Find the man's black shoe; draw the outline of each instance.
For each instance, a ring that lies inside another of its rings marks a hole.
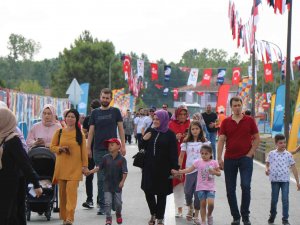
[[[240,219],[236,219],[238,220],[234,220],[232,223],[231,221],[231,225],[240,225]]]
[[[93,202],[92,202],[87,201],[83,203],[82,206],[86,208],[90,209],[94,207]]]
[[[244,225],[251,225],[251,222],[249,220],[245,220],[243,221]]]
[[[105,213],[104,209],[99,208],[97,212],[97,215],[105,215]]]
[[[282,224],[285,225],[290,225],[289,221],[287,220],[282,220]]]
[[[270,216],[268,220],[269,225],[270,224],[273,224],[275,220],[275,217]]]

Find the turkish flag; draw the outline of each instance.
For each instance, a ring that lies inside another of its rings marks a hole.
[[[163,86],[159,84],[155,84],[155,87],[159,89],[163,88]]]
[[[208,69],[204,69],[203,73],[203,77],[201,83],[202,86],[210,86],[211,76],[212,78],[212,69],[210,68]]]
[[[241,68],[239,67],[234,67],[232,70],[232,85],[239,85],[241,74]]]
[[[297,66],[297,67],[299,70],[300,72],[300,56],[296,56],[298,57],[295,57],[295,63]]]
[[[173,91],[173,96],[174,100],[178,100],[178,88],[174,88]]]
[[[131,73],[131,61],[130,56],[126,56],[124,57],[123,66],[123,71],[125,75],[125,80],[126,80],[130,79]]]
[[[266,83],[271,82],[273,81],[272,66],[272,64],[264,64],[264,68],[265,80]]]
[[[151,79],[152,81],[157,80],[158,80],[158,64],[152,63],[150,64],[151,70]]]
[[[203,96],[204,94],[204,92],[197,92],[195,93],[199,96]]]

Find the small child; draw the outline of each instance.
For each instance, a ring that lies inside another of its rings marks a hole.
[[[186,162],[187,168],[192,166],[195,160],[199,159],[200,150],[203,145],[210,145],[210,142],[205,139],[204,132],[201,125],[200,121],[192,121],[189,128],[186,136],[181,145],[181,152],[179,156],[179,164],[181,169],[185,153],[187,157]],[[189,221],[193,220],[194,224],[199,225],[200,223],[199,216],[200,206],[200,202],[196,192],[197,178],[197,169],[191,172],[186,174],[184,186],[184,190],[186,202],[186,204],[188,207],[188,212],[185,218]],[[192,200],[194,195],[194,201]],[[195,213],[193,212],[195,208]],[[194,214],[194,219],[193,217]]]
[[[117,224],[122,224],[122,217],[121,213],[122,207],[122,189],[128,172],[126,159],[121,155],[119,151],[121,147],[120,141],[116,138],[112,138],[103,142],[107,148],[108,146],[109,153],[104,156],[99,165],[93,169],[89,171],[88,175],[89,174],[98,172],[99,170],[103,170],[104,174],[104,193],[105,203],[106,221],[106,225],[112,225],[111,207],[112,209],[112,201],[114,201],[114,205],[116,210],[116,220]]]
[[[207,145],[203,145],[200,151],[201,155],[201,159],[196,160],[191,167],[187,168],[183,170],[179,170],[179,174],[183,174],[192,172],[196,169],[198,171],[197,184],[196,190],[199,198],[201,207],[200,211],[201,217],[201,225],[206,225],[206,216],[208,225],[213,225],[213,220],[212,213],[214,208],[215,188],[214,175],[221,176],[221,174],[217,160],[212,160],[212,156],[213,152],[212,147]],[[174,173],[177,171],[171,171]]]
[[[294,160],[291,153],[286,150],[286,140],[284,134],[276,134],[274,140],[275,138],[275,144],[277,149],[271,151],[268,156],[266,160],[266,170],[265,172],[271,182],[271,186],[272,190],[271,195],[271,204],[270,215],[268,221],[269,224],[273,224],[277,213],[277,205],[279,194],[281,188],[282,196],[283,211],[282,214],[282,225],[289,225],[288,219],[289,197],[289,179],[290,181],[289,169],[291,168],[297,183],[297,189],[299,192],[300,187],[297,168],[296,168]]]

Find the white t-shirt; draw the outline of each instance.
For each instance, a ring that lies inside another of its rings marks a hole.
[[[290,167],[295,164],[295,162],[293,158],[291,153],[285,150],[281,152],[276,149],[277,150],[272,150],[268,155],[266,162],[269,162],[270,166],[270,170],[269,179],[272,182],[289,182],[290,178]]]
[[[147,128],[149,128],[152,123],[152,118],[149,116],[145,117],[145,118],[143,122],[143,126],[142,126],[144,129],[145,132]]]
[[[134,123],[137,127],[137,134],[141,134],[143,132],[141,132],[143,125],[145,117],[136,117],[134,121]]]
[[[208,141],[206,142],[190,142],[182,143],[180,147],[181,147],[181,151],[185,151],[187,155],[186,164],[186,168],[188,168],[192,166],[194,162],[195,161],[201,158],[200,151],[202,145],[209,145],[212,143]],[[195,170],[188,174],[190,174],[195,172],[198,170]]]

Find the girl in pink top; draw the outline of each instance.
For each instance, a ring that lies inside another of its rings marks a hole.
[[[201,158],[195,161],[192,166],[183,170],[179,170],[180,174],[190,173],[196,169],[198,171],[197,180],[197,184],[196,189],[201,206],[200,208],[201,220],[201,225],[206,225],[206,216],[208,225],[213,225],[213,220],[212,213],[214,208],[215,188],[214,175],[220,176],[221,174],[217,160],[212,160],[212,150],[211,146],[203,145],[200,150]]]
[[[42,121],[35,124],[33,126],[29,132],[26,142],[29,148],[32,148],[40,146],[49,147],[53,136],[56,130],[61,128],[61,126],[56,120],[56,111],[54,107],[50,104],[46,104],[43,108],[41,118],[42,116]]]

